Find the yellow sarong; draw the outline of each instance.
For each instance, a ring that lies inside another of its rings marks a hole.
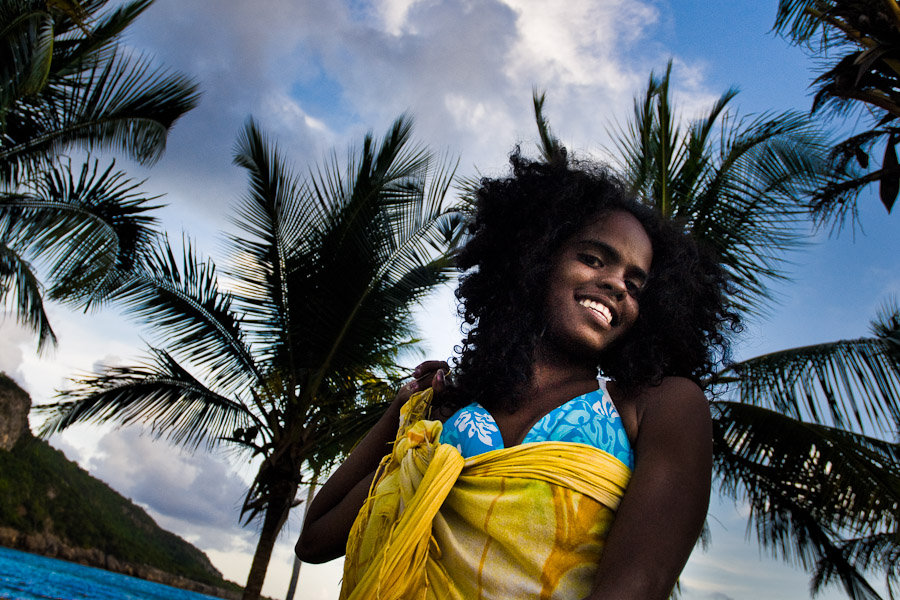
[[[430,389],[413,396],[403,408],[397,439],[352,527],[347,547],[340,600],[398,599],[581,599],[589,594],[601,552],[616,509],[631,475],[629,468],[608,453],[588,445],[559,442],[538,442],[500,449],[464,459],[454,447],[439,443],[442,423],[423,418],[432,394]]]

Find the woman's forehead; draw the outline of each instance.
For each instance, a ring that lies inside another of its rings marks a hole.
[[[600,243],[614,248],[631,262],[644,269],[649,270],[653,255],[652,242],[649,235],[637,218],[629,212],[621,210],[613,210],[596,215],[586,221],[580,230],[570,239],[570,243]]]

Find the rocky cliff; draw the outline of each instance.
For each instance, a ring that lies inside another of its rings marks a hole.
[[[30,435],[28,416],[31,406],[31,400],[27,393],[23,390],[11,379],[0,372],[0,450],[10,451],[22,435]]]

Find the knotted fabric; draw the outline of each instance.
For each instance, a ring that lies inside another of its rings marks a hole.
[[[580,599],[589,594],[606,535],[631,474],[627,466],[608,453],[584,444],[553,441],[524,444],[463,459],[455,447],[440,443],[441,421],[424,419],[431,397],[430,389],[411,397],[401,412],[401,423],[392,453],[384,459],[367,498],[354,523],[348,542],[340,600],[398,599]]]

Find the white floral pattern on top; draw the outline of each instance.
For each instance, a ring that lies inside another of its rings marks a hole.
[[[459,434],[464,434],[468,438],[472,438],[477,435],[479,441],[486,445],[491,447],[495,446],[495,437],[499,438],[502,445],[499,429],[491,415],[484,408],[480,411],[461,411],[457,413],[457,417],[454,421],[452,425]]]
[[[522,443],[557,441],[587,444],[610,453],[632,469],[634,464],[633,452],[617,410],[603,387],[597,390],[574,398],[546,414],[527,432]],[[473,403],[458,410],[447,422],[450,426],[443,430],[440,441],[455,446],[465,458],[505,447],[501,434],[491,414],[478,403]]]

